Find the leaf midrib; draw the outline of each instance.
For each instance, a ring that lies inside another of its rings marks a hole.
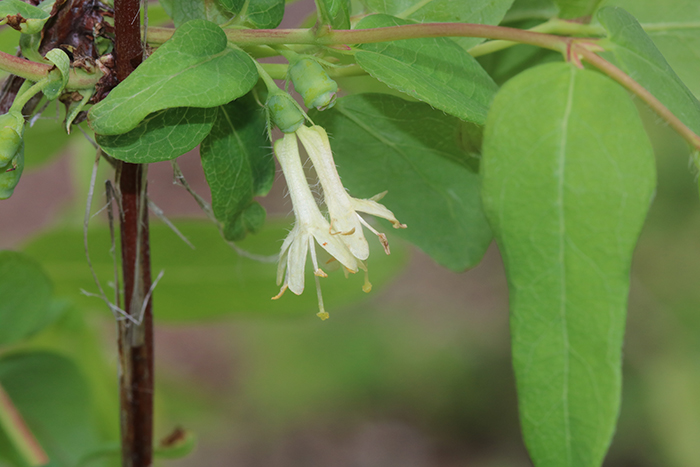
[[[561,282],[560,291],[560,314],[562,325],[562,336],[564,349],[563,388],[562,400],[564,415],[565,447],[568,467],[572,465],[571,444],[571,431],[568,396],[570,343],[569,342],[567,315],[567,293],[566,270],[566,231],[565,196],[565,186],[568,127],[573,105],[576,71],[572,69],[570,73],[569,86],[565,110],[562,121],[560,151],[557,159],[558,191],[559,242],[559,261]]]

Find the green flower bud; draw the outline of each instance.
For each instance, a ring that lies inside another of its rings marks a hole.
[[[24,147],[21,143],[19,149],[10,163],[5,166],[0,166],[0,201],[11,197],[23,171],[24,165]]]
[[[22,141],[20,135],[12,128],[5,127],[0,129],[0,165],[9,163],[13,159],[17,152]]]
[[[330,108],[334,105],[338,86],[336,82],[330,78],[328,74],[319,63],[309,58],[305,58],[300,60],[291,67],[289,71],[290,76],[296,90],[302,97],[307,108],[316,108],[319,110],[324,110]]]
[[[21,144],[21,139],[24,129],[24,119],[21,115],[17,115],[14,111],[0,116],[0,167],[6,166],[15,156]]]
[[[293,133],[306,121],[304,116],[297,106],[292,97],[285,93],[281,92],[269,95],[266,106],[271,116],[272,120],[279,129],[285,133]]]

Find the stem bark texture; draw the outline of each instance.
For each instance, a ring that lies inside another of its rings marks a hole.
[[[124,294],[124,309],[133,319],[119,321],[120,389],[120,415],[123,467],[147,467],[152,465],[153,427],[153,392],[154,382],[152,304],[150,298],[144,303],[151,286],[151,277],[148,212],[146,198],[146,165],[121,163],[118,176],[123,212],[120,225]],[[141,63],[143,55],[140,31],[140,0],[115,0],[115,53],[117,78],[121,83]]]

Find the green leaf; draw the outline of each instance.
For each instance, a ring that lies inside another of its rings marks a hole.
[[[310,261],[307,265],[307,292],[300,296],[288,293],[275,302],[269,299],[280,291],[276,283],[276,263],[261,261],[238,255],[221,237],[217,229],[209,221],[175,222],[177,228],[197,247],[193,251],[165,225],[153,222],[150,232],[154,273],[164,270],[164,275],[154,292],[154,301],[157,305],[157,320],[173,322],[197,322],[234,316],[281,317],[299,316],[316,320],[317,304]],[[44,233],[26,246],[25,251],[42,258],[42,262],[54,282],[56,293],[70,298],[79,306],[109,314],[107,307],[100,299],[83,296],[79,289],[95,291],[96,287],[86,263],[83,247],[82,230],[63,228]],[[332,313],[340,307],[359,302],[367,296],[362,290],[363,280],[361,273],[345,279],[340,271],[334,271],[321,281],[326,309]],[[370,278],[376,291],[385,285],[401,271],[407,260],[407,250],[398,240],[393,239],[391,255],[385,255],[378,241],[371,244],[371,254],[368,263]],[[289,231],[291,221],[268,222],[261,232],[238,243],[239,247],[254,254],[275,256]],[[104,285],[111,280],[113,268],[110,253],[110,240],[108,228],[95,224],[90,226],[89,237],[91,257],[97,273]]]
[[[546,20],[558,15],[559,9],[553,0],[515,0],[512,6],[508,11],[504,18],[504,23],[517,22],[517,21],[537,19],[538,20]]]
[[[9,354],[0,358],[0,382],[49,457],[50,461],[47,467],[75,466],[84,453],[97,443],[97,439],[91,413],[91,397],[86,380],[73,362],[65,357],[55,353],[43,351],[35,351]],[[6,452],[0,439],[0,456]]]
[[[223,235],[225,240],[235,242],[243,240],[248,233],[258,233],[263,226],[266,218],[266,211],[256,200],[247,206],[234,218],[223,223]]]
[[[96,141],[106,153],[115,158],[124,161],[134,163],[150,163],[174,159],[184,154],[197,146],[211,131],[217,112],[216,108],[203,109],[188,107],[175,108],[162,110],[151,114],[132,130],[126,133],[118,135],[96,135]]]
[[[360,0],[369,12],[385,14],[422,23],[429,22],[456,22],[498,25],[512,4],[514,0],[472,0],[466,1],[438,0]],[[456,41],[465,49],[484,41],[481,38],[460,38]]]
[[[18,42],[20,38],[20,33],[10,28],[2,28],[0,31],[0,51],[7,53],[12,54],[16,53],[17,47]]]
[[[638,20],[680,78],[686,84],[696,97],[700,98],[700,62],[698,54],[700,50],[700,3],[695,0],[665,0],[661,2],[657,0],[608,0],[602,5],[622,7],[633,15]]]
[[[96,89],[84,89],[75,91],[74,96],[78,95],[82,98],[76,102],[72,100],[67,104],[65,122],[65,129],[67,134],[70,134],[73,123],[78,116],[83,110],[93,95]]]
[[[501,85],[518,74],[534,66],[555,61],[562,61],[562,53],[524,44],[518,44],[503,50],[478,57],[478,61],[494,80],[497,84]]]
[[[602,0],[553,0],[559,6],[560,12],[559,17],[567,19],[570,18],[575,18],[591,16],[595,11]]]
[[[324,25],[328,25],[333,29],[350,29],[350,16],[351,8],[349,0],[317,0],[315,1],[318,13],[319,22]]]
[[[64,51],[58,48],[54,48],[46,53],[45,58],[51,62],[56,68],[49,73],[49,77],[51,77],[49,84],[42,90],[48,100],[52,100],[58,98],[65,88],[69,79],[70,63],[70,59]]]
[[[597,18],[608,32],[610,44],[605,47],[611,52],[607,54],[624,71],[649,91],[680,119],[687,126],[696,133],[700,135],[700,103],[678,77],[633,16],[621,8],[615,7],[601,9],[597,14]]]
[[[238,13],[242,8],[245,3],[245,0],[219,0],[219,2],[224,9],[232,13]]]
[[[283,18],[285,7],[285,0],[249,0],[248,5],[246,10],[241,12],[242,20],[244,23],[256,28],[274,29],[280,24]]]
[[[312,113],[314,121],[326,128],[333,138],[331,142],[339,172],[351,195],[358,198],[368,198],[386,190],[388,194],[381,201],[409,228],[397,230],[396,234],[414,243],[439,263],[451,269],[459,271],[477,265],[491,241],[492,235],[481,207],[478,173],[471,167],[470,158],[461,145],[461,121],[437,111],[422,103],[407,102],[397,97],[378,94],[348,96],[339,100],[333,109]],[[385,230],[389,229],[390,223],[382,221]]]
[[[32,34],[40,32],[50,15],[42,9],[26,3],[20,0],[2,0],[0,3],[0,18],[14,29],[26,34]]]
[[[173,20],[174,25],[178,28],[187,22],[192,20],[199,19],[210,21],[217,24],[222,24],[230,20],[232,16],[231,12],[238,12],[233,10],[226,11],[228,8],[223,3],[216,0],[161,0],[160,3],[166,12]]]
[[[173,37],[158,49],[126,79],[110,92],[108,97],[91,108],[89,115],[89,122],[95,133],[109,135],[125,133],[133,129],[150,113],[168,108],[181,107],[194,107],[207,108],[222,105],[244,95],[256,84],[258,77],[254,63],[248,55],[240,50],[227,47],[226,35],[218,26],[206,20],[193,20],[178,28]]]
[[[25,254],[8,250],[0,252],[0,345],[6,345],[17,342],[36,332],[47,322],[47,318],[51,312],[52,285],[47,275],[39,264]]]
[[[218,108],[213,129],[209,135],[202,143],[200,150],[202,164],[212,195],[212,207],[216,218],[223,223],[226,238],[232,240],[241,240],[248,232],[241,216],[242,212],[252,204],[254,196],[265,196],[271,187],[275,173],[275,166],[266,130],[266,116],[251,95],[240,99]],[[248,225],[253,229],[256,223]],[[253,215],[255,211],[251,211],[248,216]]]
[[[529,452],[536,467],[599,467],[611,441],[619,411],[621,382],[621,356],[629,283],[630,259],[655,189],[655,166],[652,149],[635,107],[625,91],[605,76],[567,64],[549,64],[525,72],[509,81],[497,95],[486,125],[482,166],[484,206],[497,240],[506,267],[511,304],[512,349],[522,428]]]
[[[357,63],[372,76],[391,87],[429,104],[436,108],[467,121],[483,124],[491,101],[496,91],[496,85],[474,58],[451,40],[444,38],[414,39],[360,45],[356,55]],[[385,15],[373,15],[365,18],[357,25],[357,29],[403,25],[411,22]]]

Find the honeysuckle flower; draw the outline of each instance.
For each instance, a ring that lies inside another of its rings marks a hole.
[[[288,287],[297,296],[304,291],[304,276],[307,254],[310,253],[313,264],[319,302],[319,317],[326,319],[328,315],[324,308],[320,288],[319,277],[327,277],[319,266],[316,252],[315,241],[348,271],[355,273],[359,267],[364,268],[337,235],[332,235],[330,224],[321,213],[310,189],[300,159],[296,135],[290,132],[275,142],[274,149],[286,180],[291,199],[296,220],[292,230],[284,241],[281,249],[277,275],[278,285],[283,284],[279,294],[272,299],[278,299]]]
[[[385,234],[379,232],[370,226],[357,212],[362,212],[389,220],[395,228],[406,228],[406,225],[399,222],[391,211],[378,202],[387,192],[381,193],[369,199],[358,199],[350,196],[342,184],[333,159],[332,152],[327,134],[323,128],[319,126],[306,127],[302,126],[297,129],[296,133],[304,146],[313,164],[323,189],[325,203],[328,208],[330,220],[330,232],[341,240],[358,260],[366,260],[369,255],[369,247],[363,232],[363,226],[367,228],[378,237],[386,253],[390,253],[388,242]]]

